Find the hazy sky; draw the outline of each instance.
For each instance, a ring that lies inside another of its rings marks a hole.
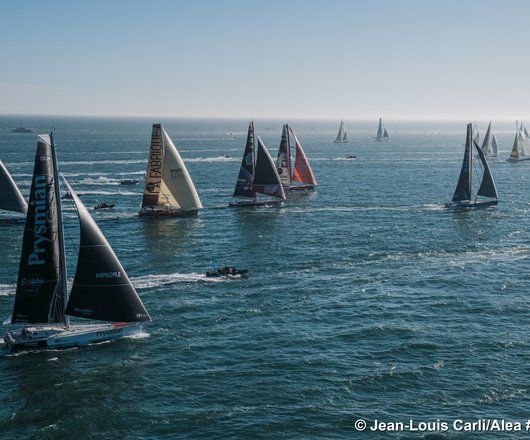
[[[44,1],[0,0],[0,114],[114,115],[216,117],[335,118],[374,118],[382,115],[389,119],[410,118],[530,119],[529,83],[530,79],[530,1],[412,0],[379,1],[240,1],[86,0]]]

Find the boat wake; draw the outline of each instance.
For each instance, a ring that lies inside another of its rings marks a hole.
[[[0,296],[7,296],[15,294],[15,284],[0,284]]]
[[[101,176],[97,178],[94,178],[88,177],[74,183],[77,183],[75,184],[90,185],[100,185],[104,186],[115,185],[120,185],[120,180],[118,179]]]
[[[113,165],[117,164],[121,165],[130,164],[146,164],[147,160],[145,159],[127,159],[123,160],[106,160],[84,161],[65,161],[60,163],[60,167],[76,165],[88,165],[113,164]]]
[[[183,158],[185,162],[228,162],[239,161],[240,159],[233,157],[219,156],[215,156],[217,157],[205,157],[187,158]]]
[[[204,274],[196,273],[192,273],[184,274],[180,273],[153,275],[148,275],[136,277],[131,277],[131,281],[136,288],[140,289],[153,288],[165,285],[178,283],[203,282],[220,282],[227,281],[227,279],[221,278],[209,278]]]
[[[140,193],[128,191],[113,191],[97,190],[89,191],[91,190],[87,191],[78,191],[77,194],[80,195],[109,195],[130,196],[136,196]]]

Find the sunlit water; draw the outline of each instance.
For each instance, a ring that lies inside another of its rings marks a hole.
[[[314,194],[292,195],[283,207],[237,210],[228,207],[246,137],[247,121],[162,120],[187,164],[205,208],[197,218],[144,219],[137,216],[142,186],[120,186],[119,179],[143,177],[152,121],[140,119],[0,118],[0,156],[26,195],[30,184],[37,135],[10,133],[20,123],[44,132],[55,126],[60,169],[90,209],[100,200],[116,203],[114,210],[93,214],[129,274],[153,320],[141,337],[78,349],[19,354],[0,358],[0,434],[3,438],[94,436],[105,438],[245,437],[326,438],[356,436],[353,426],[357,418],[393,421],[493,417],[517,420],[528,418],[529,397],[530,323],[528,292],[530,247],[529,220],[530,162],[514,164],[504,161],[514,137],[514,124],[497,126],[502,158],[491,164],[502,201],[498,207],[466,212],[450,212],[442,207],[452,197],[461,163],[466,123],[387,123],[391,141],[374,143],[375,123],[347,123],[350,144],[332,144],[339,122],[292,122],[312,164],[320,187]],[[7,318],[12,310],[21,244],[22,225],[0,226],[0,319]],[[224,281],[205,279],[211,261],[250,269],[249,279]],[[78,231],[73,209],[66,203],[68,269],[74,274]],[[256,129],[275,157],[281,134],[281,121],[256,121]],[[345,160],[348,154],[357,154],[358,160]]]

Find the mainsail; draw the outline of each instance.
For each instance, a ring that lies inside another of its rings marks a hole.
[[[525,140],[523,132],[519,129],[516,132],[516,133],[513,146],[510,155],[511,158],[517,159],[521,157],[526,155],[525,149],[524,148],[525,144]]]
[[[252,184],[254,177],[254,144],[255,146],[254,125],[251,121],[248,128],[247,140],[236,185],[234,192],[233,197],[241,197],[256,198],[256,194],[252,188]]]
[[[29,204],[24,231],[14,308],[11,323],[32,323],[65,322],[65,317],[61,309],[61,303],[66,294],[64,281],[66,276],[62,261],[64,257],[62,249],[60,231],[61,226],[58,210],[59,201],[57,196],[58,192],[53,161],[52,141],[49,135],[40,135],[38,138],[33,175],[29,199]],[[52,303],[57,303],[53,308]]]
[[[64,183],[72,197],[77,211],[80,225],[80,243],[77,267],[66,311],[67,315],[97,320],[120,322],[139,322],[150,321],[151,319],[117,257],[97,225],[75,192],[63,177]]]
[[[490,122],[487,131],[482,144],[481,149],[484,155],[497,155],[497,142],[495,137],[491,129],[491,120]]]
[[[466,143],[461,171],[455,192],[452,201],[455,202],[471,200],[472,180],[472,171],[471,167],[472,161],[472,146],[473,140],[472,129],[472,125],[468,123],[467,130]]]
[[[257,155],[254,178],[252,186],[252,190],[255,192],[285,199],[285,193],[277,170],[273,161],[262,140],[258,136],[258,144]]]
[[[172,141],[160,124],[153,124],[151,145],[147,167],[142,207],[151,206],[159,206],[178,209],[189,210],[201,209],[202,205],[190,176],[184,163]]]
[[[25,214],[28,207],[26,202],[19,189],[1,160],[0,161],[0,209],[4,210],[17,212]]]
[[[346,129],[345,128],[343,120],[341,120],[340,125],[340,127],[336,138],[334,141],[334,143],[346,143],[348,142]]]
[[[310,184],[316,186],[317,184],[316,180],[311,167],[303,149],[301,145],[292,128],[290,128],[290,132],[291,132],[295,141],[296,149],[295,164],[293,172],[293,179],[297,182],[301,183]]]
[[[277,158],[276,165],[277,170],[280,177],[281,183],[285,186],[290,187],[292,183],[291,172],[290,142],[289,131],[288,124],[284,124],[283,127],[282,136]]]
[[[378,128],[376,136],[376,140],[382,140],[383,138],[383,127],[382,118],[380,118],[379,121]]]

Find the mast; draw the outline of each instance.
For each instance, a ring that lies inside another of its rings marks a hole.
[[[288,168],[288,172],[289,178],[291,181],[292,177],[291,159],[290,140],[290,136],[289,127],[287,123],[287,152]]]
[[[54,178],[53,176],[54,185],[55,199],[58,221],[58,234],[59,246],[60,274],[61,278],[51,303],[49,317],[53,316],[53,308],[58,306],[56,304],[57,298],[57,292],[62,292],[62,297],[61,312],[64,318],[64,321],[67,328],[69,327],[69,317],[64,314],[68,300],[67,295],[67,274],[63,224],[62,208],[58,167],[53,132],[51,132],[50,134],[52,159]]]
[[[253,179],[255,176],[257,155],[255,149],[256,151],[256,139],[255,134],[254,123],[255,122],[251,121],[252,129],[253,146],[252,147],[252,171]],[[254,193],[254,201],[256,202],[258,199],[257,193],[255,191]]]

